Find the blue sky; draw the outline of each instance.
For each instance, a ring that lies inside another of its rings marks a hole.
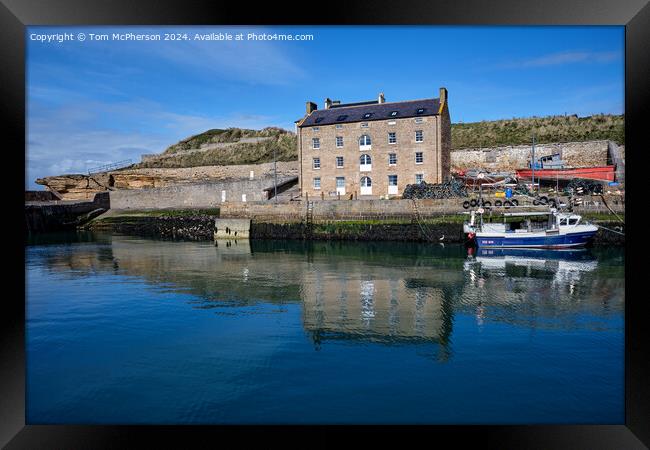
[[[27,27],[27,117],[26,188],[39,188],[32,180],[44,176],[84,172],[90,167],[125,159],[140,160],[140,154],[160,152],[181,139],[211,128],[279,126],[293,131],[293,122],[304,114],[306,100],[316,101],[321,109],[326,97],[348,102],[374,99],[383,91],[388,101],[437,97],[441,85],[448,88],[452,123],[508,118],[566,114],[624,113],[624,27],[394,27],[390,26],[350,27],[301,26],[297,27]],[[78,41],[79,34],[144,33],[187,33],[188,41]],[[247,40],[248,33],[312,34],[313,41],[271,41]],[[196,41],[194,34],[217,33],[244,33],[244,41]],[[76,40],[48,43],[31,39],[33,34],[72,33]]]

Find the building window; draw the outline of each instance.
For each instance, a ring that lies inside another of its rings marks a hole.
[[[339,124],[338,124],[334,127],[337,129],[343,129],[343,125]]]
[[[422,130],[418,130],[416,131],[415,132],[415,141],[418,142],[423,142],[423,132]]]
[[[388,175],[388,185],[391,186],[397,186],[397,175]]]
[[[313,169],[320,169],[320,158],[313,158]]]
[[[389,153],[389,156],[388,161],[389,165],[396,165],[397,163],[397,154],[395,153]]]
[[[336,147],[339,148],[343,147],[343,137],[341,136],[337,136],[336,139]]]
[[[361,154],[359,161],[360,162],[359,171],[362,172],[368,172],[372,170],[371,159],[370,155],[365,154]]]
[[[312,131],[317,132],[319,131],[319,127],[312,127]]]
[[[315,149],[319,149],[320,147],[320,139],[318,138],[312,138],[312,148]]]
[[[417,118],[415,118],[415,123],[421,123],[423,122],[423,118],[419,117]]]
[[[372,186],[372,182],[370,177],[362,177],[360,181],[362,187],[370,187]]]
[[[396,132],[389,132],[388,135],[388,140],[389,144],[395,144],[397,143]]]
[[[313,185],[314,189],[320,189],[321,187],[321,178],[319,177],[317,177],[313,179]]]
[[[339,188],[344,188],[345,186],[345,177],[336,177],[336,187]]]
[[[416,164],[422,164],[423,162],[423,152],[416,152],[415,155],[415,160]]]
[[[337,156],[336,159],[336,167],[339,168],[343,168],[344,164],[344,157],[342,156]]]
[[[369,135],[362,135],[359,139],[359,146],[362,147],[366,147],[371,145],[371,139]]]
[[[423,174],[416,174],[415,177],[415,183],[418,184],[422,184],[423,180]]]
[[[368,127],[368,123],[366,122],[362,122],[360,126],[366,128],[364,127]]]

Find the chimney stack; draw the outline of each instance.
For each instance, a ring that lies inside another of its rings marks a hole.
[[[312,113],[313,111],[317,110],[317,106],[316,103],[309,101],[307,101],[306,104],[306,114],[308,115]]]
[[[378,94],[378,103],[380,104],[385,103],[385,97],[383,92]]]
[[[325,104],[325,109],[329,109],[330,108],[332,104],[332,100],[330,98],[326,98],[325,101],[324,106]]]
[[[440,103],[442,104],[446,104],[448,100],[448,93],[446,88],[442,87],[440,89]]]

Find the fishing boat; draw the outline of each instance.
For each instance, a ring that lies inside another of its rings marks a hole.
[[[529,162],[529,168],[516,169],[516,175],[518,179],[557,180],[570,180],[574,178],[578,178],[594,180],[611,182],[615,181],[615,165],[610,165],[590,167],[579,167],[575,168],[567,167],[560,154],[556,154],[540,157],[534,164]]]
[[[483,220],[483,210],[471,211],[470,221],[464,223],[464,231],[467,236],[468,241],[479,248],[547,248],[551,249],[581,247],[590,244],[598,229],[595,225],[582,221],[582,216],[572,213],[563,213],[552,208],[546,211],[518,212],[503,213],[503,222],[487,222]]]
[[[574,168],[542,169],[520,169],[516,170],[517,179],[532,179],[533,175],[537,180],[569,180],[577,178],[611,182],[615,181],[615,165],[590,167]]]

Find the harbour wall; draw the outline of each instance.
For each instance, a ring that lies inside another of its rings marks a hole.
[[[207,183],[183,184],[172,185],[159,188],[121,190],[110,191],[111,208],[120,210],[137,209],[173,209],[196,208],[212,208],[233,202],[245,204],[249,202],[258,202],[266,200],[270,192],[263,190],[274,184],[273,178],[259,178],[255,179],[211,182]],[[286,179],[278,179],[278,184],[283,183]]]
[[[304,222],[270,222],[253,220],[250,224],[249,239],[328,240],[347,241],[390,241],[431,242],[439,244],[466,243],[461,221],[441,220],[417,222],[401,221],[384,222],[380,221],[320,221],[310,226]],[[109,231],[125,234],[177,240],[206,241],[214,239],[215,216],[197,214],[183,217],[173,216],[123,216],[91,223],[85,228],[95,231]],[[600,228],[594,240],[594,245],[625,245],[625,236]],[[625,232],[620,222],[612,220],[600,220],[594,222],[612,230]]]
[[[401,199],[385,200],[326,200],[313,202],[313,221],[354,220],[415,219],[416,207],[420,217],[447,216],[457,216],[463,209],[462,204],[468,198],[455,198],[451,199],[424,199],[416,200],[415,205],[412,200]],[[287,223],[298,222],[306,219],[307,211],[305,202],[292,202],[275,204],[270,202],[250,203],[225,203],[220,206],[220,216],[226,218],[249,218],[256,222]],[[609,213],[608,209],[599,196],[588,197],[584,196],[585,204],[573,210],[578,213]],[[608,206],[618,213],[624,213],[625,207],[624,197],[619,195],[605,196]]]
[[[493,171],[511,171],[528,167],[531,157],[531,145],[520,145],[516,146],[507,146],[483,148],[465,148],[451,151],[451,172],[470,169],[483,169]],[[535,145],[535,158],[559,153],[568,166],[583,167],[602,166],[612,162],[610,155],[610,147],[614,146],[618,154],[624,155],[624,147],[607,140],[599,140],[595,141],[539,144]]]
[[[36,233],[50,231],[58,231],[75,229],[79,225],[97,215],[110,209],[110,199],[108,193],[96,193],[92,201],[83,202],[73,201],[30,201],[25,203],[25,231],[28,233]]]
[[[397,199],[393,200],[325,200],[313,202],[313,221],[350,220],[375,220],[404,218],[410,220],[414,218],[414,206],[411,200]],[[271,202],[263,203],[229,203],[221,205],[221,217],[244,218],[250,218],[256,221],[262,221],[275,223],[292,222],[298,222],[306,218],[306,202],[292,202],[275,204]],[[463,199],[425,199],[416,201],[417,208],[421,216],[425,216],[445,214],[457,214],[462,208]]]

